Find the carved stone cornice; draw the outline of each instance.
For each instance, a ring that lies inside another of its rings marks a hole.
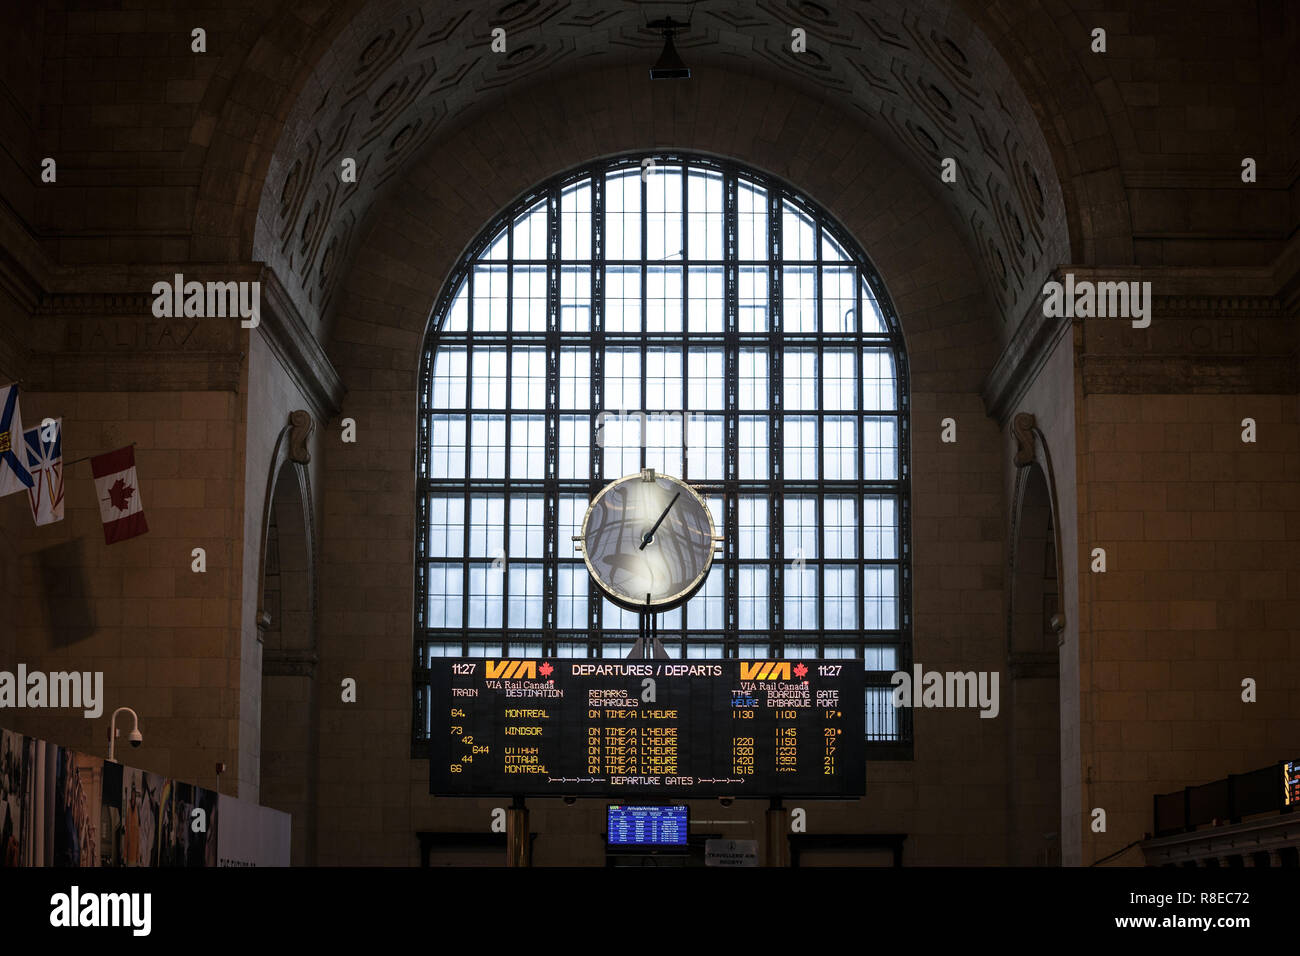
[[[1060,283],[1068,272],[1079,282],[1151,282],[1150,326],[1138,330],[1125,318],[1049,318],[1042,315],[1041,295],[1021,321],[983,385],[983,397],[987,412],[1003,425],[1067,329],[1079,329],[1071,343],[1083,393],[1160,394],[1222,393],[1293,394],[1300,390],[1300,337],[1289,292],[1278,287],[1278,268],[1097,267],[1062,265],[1049,278]]]
[[[337,372],[273,269],[268,266],[261,269],[261,323],[257,329],[302,393],[311,403],[315,416],[325,421],[338,414],[346,390]]]
[[[1196,862],[1228,856],[1278,850],[1282,848],[1300,846],[1300,816],[1293,814],[1280,814],[1238,824],[1208,828],[1146,840],[1140,845],[1148,865],[1163,865]]]

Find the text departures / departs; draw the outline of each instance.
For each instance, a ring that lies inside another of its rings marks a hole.
[[[443,659],[431,662],[430,792],[437,795],[506,794],[535,795],[813,796],[850,798],[866,792],[862,667],[828,660],[722,661],[483,659]]]

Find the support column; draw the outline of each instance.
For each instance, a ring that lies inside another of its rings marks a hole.
[[[787,814],[779,799],[772,799],[766,814],[766,841],[764,865],[770,867],[789,867],[789,848]]]
[[[516,796],[507,812],[507,867],[531,867],[529,828],[529,814],[522,797]]]

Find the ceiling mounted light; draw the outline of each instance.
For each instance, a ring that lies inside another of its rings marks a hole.
[[[652,29],[662,31],[665,38],[665,45],[658,61],[650,70],[651,80],[670,79],[686,79],[690,77],[690,70],[681,59],[674,46],[673,37],[678,30],[689,24],[677,22],[670,18],[652,21],[647,25]]]

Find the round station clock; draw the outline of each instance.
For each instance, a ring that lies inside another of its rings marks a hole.
[[[593,580],[608,599],[624,609],[656,614],[679,606],[699,591],[710,569],[715,549],[722,539],[718,535],[706,501],[684,481],[648,469],[609,483],[595,496],[585,514],[580,535],[574,538]]]

